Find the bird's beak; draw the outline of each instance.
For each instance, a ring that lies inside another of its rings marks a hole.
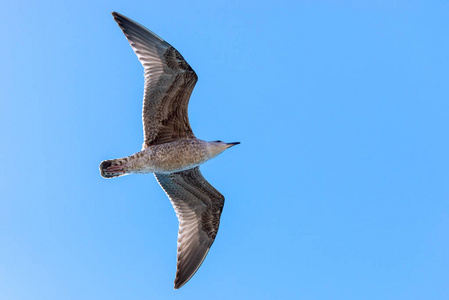
[[[232,143],[227,143],[228,147],[229,148],[236,145],[240,144],[240,142],[234,142]]]

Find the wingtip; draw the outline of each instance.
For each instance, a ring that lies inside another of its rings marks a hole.
[[[179,282],[179,278],[176,278],[174,282],[174,289],[177,290],[179,289],[186,284],[188,280],[183,282]]]
[[[118,13],[114,11],[111,13],[111,14],[116,22],[117,21],[120,19],[121,19],[125,17],[119,13]]]
[[[110,14],[112,15],[114,19],[117,23],[122,22],[127,19],[128,19],[127,17],[115,11],[114,11]]]
[[[175,277],[174,284],[174,288],[175,290],[179,289],[183,286],[192,278],[194,274],[192,274],[188,277],[187,278],[183,278],[179,276],[179,272],[177,269],[176,279]]]
[[[174,290],[177,290],[183,286],[184,285],[180,285],[174,284]]]
[[[112,15],[114,20],[115,20],[118,24],[122,16],[118,13],[114,11],[110,14]]]

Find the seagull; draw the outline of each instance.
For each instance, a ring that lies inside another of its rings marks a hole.
[[[112,178],[130,174],[143,174],[154,173],[157,181],[169,198],[175,210],[179,223],[177,246],[177,270],[173,288],[178,289],[188,282],[200,267],[216,237],[224,202],[224,196],[208,183],[199,170],[199,165],[215,157],[227,149],[240,143],[227,143],[220,141],[205,141],[196,138],[190,126],[187,113],[189,99],[198,78],[195,72],[176,49],[151,31],[134,21],[116,12],[112,12],[113,17],[120,27],[144,68],[144,79],[143,116],[144,141],[141,151],[127,157],[102,161],[100,165],[101,175],[106,178]]]

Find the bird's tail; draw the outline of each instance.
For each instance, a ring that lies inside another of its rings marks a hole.
[[[112,178],[120,176],[127,175],[127,171],[126,164],[129,160],[126,158],[121,158],[117,159],[109,160],[102,161],[99,168],[100,168],[101,175],[105,178]]]

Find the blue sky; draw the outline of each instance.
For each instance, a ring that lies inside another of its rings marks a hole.
[[[449,4],[445,1],[322,1],[94,1],[18,1],[1,1],[0,20],[0,167],[0,292],[2,300],[133,299],[220,299],[449,299],[449,159],[449,87]],[[115,10],[145,25],[178,49],[200,77],[189,105],[190,122],[197,137],[207,140],[239,141],[243,142],[201,167],[204,176],[226,197],[219,233],[204,264],[190,282],[178,291],[173,290],[176,262],[177,219],[169,201],[152,175],[136,175],[107,180],[101,177],[97,167],[102,160],[126,156],[140,150],[142,142],[141,106],[144,71],[111,14]]]

